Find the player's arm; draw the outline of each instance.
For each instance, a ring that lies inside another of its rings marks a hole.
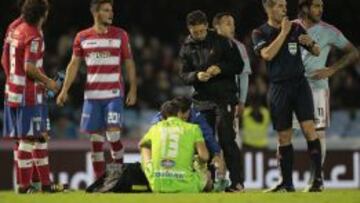
[[[207,148],[205,144],[205,142],[201,141],[203,142],[196,142],[196,149],[199,159],[202,163],[207,163],[209,159],[209,153]]]
[[[58,88],[56,82],[48,77],[43,73],[41,72],[39,68],[37,68],[35,63],[33,62],[27,61],[25,64],[25,71],[27,76],[32,79],[41,83],[48,89],[54,92],[58,92]]]
[[[151,148],[146,146],[140,148],[140,152],[142,160],[142,163],[146,164],[145,165],[150,162],[151,162]]]
[[[267,46],[263,48],[259,51],[260,56],[265,60],[268,61],[270,61],[277,55],[285,41],[290,31],[292,26],[292,22],[289,21],[287,17],[284,17],[281,24],[281,31],[275,39],[274,41],[273,41]]]
[[[80,34],[77,34],[74,41],[73,46],[73,52],[72,57],[66,69],[66,73],[62,89],[60,93],[57,98],[57,105],[62,106],[64,105],[68,98],[68,92],[72,84],[76,78],[81,62],[84,56],[84,51],[81,46],[81,38]]]
[[[193,134],[193,135],[195,139],[195,149],[198,155],[199,161],[202,163],[207,163],[209,159],[209,153],[205,143],[204,140],[202,133],[199,127],[197,125],[194,127]]]
[[[131,48],[129,37],[127,33],[123,32],[121,36],[121,39],[122,43],[120,49],[121,47],[121,58],[124,63],[126,71],[128,81],[130,86],[126,98],[126,103],[129,107],[135,104],[137,99],[137,83],[136,68],[132,53]]]
[[[339,60],[332,65],[331,68],[333,68],[337,71],[349,66],[355,62],[359,59],[359,53],[355,46],[351,43],[349,43],[341,50],[344,52],[344,56]]]
[[[76,78],[81,62],[82,59],[79,57],[73,54],[71,59],[67,67],[66,72],[66,73],[62,89],[57,99],[57,104],[61,106],[65,105],[64,104],[67,100],[68,96],[68,92],[72,84]]]
[[[307,34],[303,34],[299,36],[299,43],[307,50],[313,55],[315,56],[319,56],[321,51],[321,49],[319,45]]]
[[[216,42],[213,51],[214,53],[209,55],[209,64],[212,66],[208,67],[208,68],[206,72],[210,74],[212,77],[219,75],[219,77],[224,76],[233,76],[242,72],[244,66],[244,62],[241,55],[240,51],[234,42],[231,40],[223,38],[220,38],[217,44]]]
[[[35,38],[28,41],[30,42],[26,44],[24,57],[25,65],[24,69],[27,76],[32,79],[39,82],[43,85],[48,89],[57,93],[58,89],[56,82],[48,77],[37,67],[37,63],[41,58],[41,47],[43,43],[42,39],[38,38]]]
[[[126,104],[130,106],[135,104],[137,99],[137,79],[136,72],[135,63],[133,59],[128,59],[126,60],[125,61],[125,66],[127,74],[127,79],[128,77],[130,87],[129,90],[127,97]]]
[[[189,50],[187,49],[185,45],[183,45],[179,53],[179,57],[181,61],[181,65],[179,71],[179,75],[186,85],[192,85],[198,82],[205,82],[209,80],[210,79],[210,75],[203,71],[195,70],[192,65],[191,57],[188,55]]]
[[[138,145],[140,149],[141,161],[144,170],[145,168],[146,170],[146,166],[150,163],[151,163],[151,137],[155,135],[155,131],[156,131],[154,126],[152,126],[142,139],[140,141]]]
[[[331,42],[332,45],[341,50],[344,54],[341,58],[332,65],[329,67],[320,69],[313,72],[312,78],[315,79],[319,80],[320,79],[324,79],[330,77],[338,71],[345,68],[346,67],[348,67],[359,59],[359,53],[355,46],[348,40],[346,38],[342,33],[335,28],[332,29],[336,30],[329,33]]]

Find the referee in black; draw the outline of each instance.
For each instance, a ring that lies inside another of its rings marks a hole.
[[[312,93],[308,83],[304,75],[304,67],[301,56],[300,47],[302,47],[317,57],[320,53],[320,48],[316,42],[312,40],[301,25],[289,21],[287,15],[287,5],[286,0],[262,0],[268,19],[266,23],[253,31],[252,38],[255,52],[261,56],[266,61],[267,69],[270,81],[269,102],[272,120],[274,129],[277,131],[279,144],[278,151],[282,179],[278,185],[268,190],[268,192],[291,192],[295,191],[292,180],[293,158],[294,149],[291,143],[292,133],[292,117],[294,112],[297,117],[308,144],[308,149],[312,165],[315,169],[316,177],[309,190],[311,192],[317,192],[322,191],[323,187],[322,171],[321,166],[321,148],[319,139],[314,126],[314,108],[312,98]]]
[[[235,110],[238,101],[237,96],[238,89],[235,80],[235,75],[240,74],[244,64],[237,46],[231,41],[213,31],[208,30],[208,22],[206,14],[199,10],[188,13],[186,20],[188,30],[190,34],[185,40],[180,51],[180,55],[182,66],[180,72],[180,76],[187,85],[192,85],[195,91],[192,98],[194,107],[203,114],[218,136],[219,143],[223,151],[225,162],[230,174],[231,185],[226,191],[233,192],[244,191],[244,179],[242,173],[242,167],[240,151],[235,139],[235,132],[233,126]]]

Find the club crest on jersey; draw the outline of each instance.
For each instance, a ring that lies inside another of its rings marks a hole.
[[[30,52],[35,53],[37,53],[39,49],[39,41],[35,41],[35,40],[31,42],[30,51]]]
[[[161,166],[165,168],[172,168],[176,165],[175,162],[176,161],[170,160],[162,160],[161,162]]]
[[[293,55],[296,55],[297,53],[297,49],[298,51],[297,47],[297,43],[295,42],[292,42],[288,43],[288,48],[289,52]]]

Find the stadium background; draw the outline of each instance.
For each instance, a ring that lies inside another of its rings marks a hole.
[[[164,101],[176,95],[189,94],[190,89],[183,86],[177,74],[179,63],[177,56],[180,44],[187,33],[184,19],[188,12],[195,9],[201,9],[208,14],[209,20],[219,11],[229,11],[234,14],[237,22],[237,37],[247,45],[253,72],[251,76],[248,99],[249,104],[256,102],[266,105],[266,94],[268,86],[265,64],[254,56],[251,47],[251,31],[265,21],[265,15],[259,0],[225,0],[221,1],[209,0],[198,0],[194,1],[186,0],[159,0],[153,1],[131,0],[116,0],[114,7],[115,16],[114,25],[125,28],[129,32],[138,75],[138,101],[135,107],[127,108],[125,112],[125,129],[123,137],[129,152],[136,152],[136,142],[148,128],[150,118]],[[360,187],[359,153],[360,145],[360,100],[357,95],[360,91],[360,60],[353,67],[338,73],[331,80],[331,103],[332,115],[331,122],[332,126],[329,130],[329,148],[336,151],[331,152],[329,156],[334,163],[325,168],[328,178],[335,166],[346,162],[342,178],[355,181],[349,187]],[[54,155],[51,159],[51,166],[54,172],[66,171],[70,177],[80,170],[86,171],[86,152],[90,147],[85,135],[81,134],[78,129],[81,112],[83,90],[85,78],[85,68],[83,65],[81,72],[71,90],[70,102],[63,108],[56,107],[54,101],[50,101],[52,128],[52,139],[50,145],[50,149]],[[52,0],[50,14],[44,29],[46,44],[45,67],[48,74],[54,76],[57,71],[64,71],[71,55],[71,48],[74,35],[80,30],[92,25],[92,19],[89,9],[89,0]],[[324,20],[338,27],[356,46],[360,48],[360,30],[355,26],[360,25],[360,1],[352,0],[333,0],[325,2]],[[7,25],[19,15],[14,0],[0,0],[0,7],[0,47]],[[0,143],[0,165],[11,172],[11,143],[3,140]],[[11,177],[5,173],[0,173],[1,178],[0,189],[8,189]],[[288,11],[291,19],[296,17],[296,1],[288,0]],[[269,125],[269,148],[274,149],[276,143],[273,131]],[[249,162],[254,162],[254,168],[248,171],[257,171],[256,152],[251,152]],[[295,138],[297,149],[301,150],[305,148],[305,143],[302,138]],[[339,57],[339,53],[332,52],[329,60],[330,64]],[[3,72],[0,72],[0,87],[4,87],[5,78]],[[274,157],[272,152],[262,151],[261,156],[266,157]],[[2,106],[0,112],[0,129],[2,133]],[[270,164],[271,160],[264,158],[265,168]],[[3,92],[4,88],[0,88],[0,101],[3,101]],[[255,187],[262,187],[268,184],[257,184],[253,181]],[[343,153],[343,160],[337,160],[339,153]],[[298,167],[302,168],[306,163],[298,162]],[[70,160],[65,159],[63,155],[74,158]],[[73,166],[65,167],[66,163]]]

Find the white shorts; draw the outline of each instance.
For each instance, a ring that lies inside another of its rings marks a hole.
[[[330,103],[329,105],[330,99],[330,93],[328,89],[312,89],[312,90],[314,105],[315,128],[318,129],[326,128],[330,126]],[[295,114],[293,114],[293,128],[296,129],[300,129],[300,126]]]

